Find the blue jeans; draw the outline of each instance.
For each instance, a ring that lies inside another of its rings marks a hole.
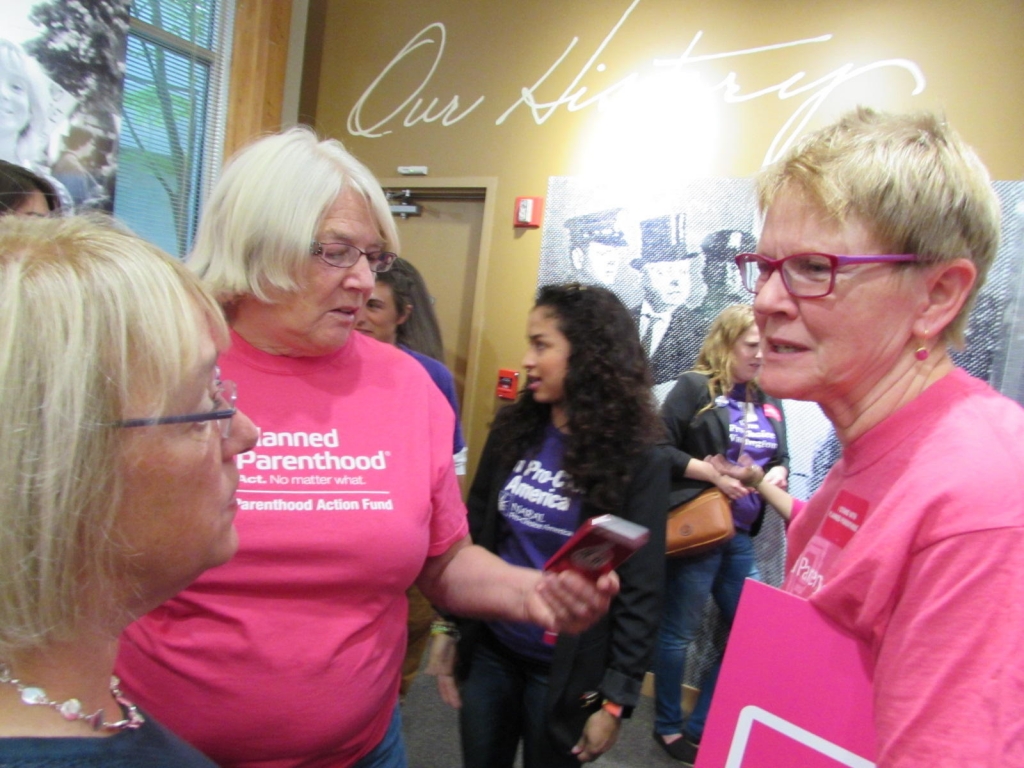
[[[462,704],[459,715],[464,768],[512,768],[520,738],[523,743],[523,768],[577,768],[581,764],[573,755],[559,752],[547,736],[545,728],[549,674],[546,665],[513,655],[489,639],[477,643],[468,675],[461,689]]]
[[[746,532],[738,531],[733,539],[712,551],[693,558],[668,558],[666,565],[666,584],[663,614],[654,669],[655,679],[655,732],[664,735],[683,733],[693,741],[699,741],[703,732],[721,661],[717,661],[702,682],[697,702],[685,725],[680,700],[687,650],[700,628],[707,599],[713,597],[726,623],[731,627],[744,581],[748,577],[759,579],[751,537]]]
[[[396,701],[390,724],[381,742],[355,764],[352,768],[407,768],[407,763],[402,730],[400,708]]]

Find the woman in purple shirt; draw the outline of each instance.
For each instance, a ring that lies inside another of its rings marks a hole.
[[[698,632],[707,598],[713,596],[727,624],[732,622],[745,578],[757,577],[752,538],[758,531],[766,506],[760,494],[733,477],[718,472],[706,458],[720,453],[734,463],[741,457],[765,469],[764,482],[786,488],[788,457],[781,402],[762,393],[755,381],[761,364],[760,339],[750,305],[732,305],[723,310],[712,324],[699,354],[695,369],[682,375],[663,403],[662,415],[668,434],[672,471],[671,508],[691,500],[709,487],[718,487],[730,500],[737,536],[711,551],[691,557],[667,559],[665,602],[655,667],[656,714],[654,738],[673,759],[693,766],[710,704],[718,668],[717,663],[703,681],[696,706],[685,723],[681,706],[681,691],[687,648]]]
[[[622,717],[628,717],[637,701],[652,656],[659,617],[664,561],[664,521],[669,481],[668,461],[658,443],[660,428],[650,388],[650,372],[630,314],[614,294],[601,287],[571,284],[542,287],[527,323],[528,350],[522,364],[528,381],[517,402],[498,414],[481,458],[467,502],[472,539],[514,565],[541,567],[585,519],[609,512],[651,529],[650,541],[618,569],[622,587],[606,618],[582,635],[561,634],[553,643],[525,624],[499,621],[459,623],[462,636],[458,649],[461,699],[460,724],[465,768],[512,768],[519,742],[523,741],[523,768],[558,768],[596,759],[615,744]]]

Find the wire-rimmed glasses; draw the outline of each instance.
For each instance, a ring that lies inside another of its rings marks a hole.
[[[233,418],[237,412],[235,405],[237,398],[237,385],[231,380],[220,380],[218,376],[214,383],[215,388],[212,396],[216,410],[208,412],[160,417],[127,419],[116,422],[115,426],[123,428],[215,421],[220,431],[221,437],[226,440],[230,435],[230,429]]]
[[[351,244],[338,242],[324,242],[313,240],[310,246],[310,253],[320,258],[324,263],[337,268],[348,268],[354,266],[362,255],[366,257],[371,271],[375,273],[379,273],[388,271],[398,255],[392,252],[386,252],[369,253]]]
[[[773,271],[779,269],[785,289],[795,298],[823,298],[834,290],[837,267],[851,264],[915,262],[919,257],[915,254],[838,255],[819,253],[799,253],[776,259],[753,253],[741,253],[734,257],[745,288],[752,293],[758,293]]]

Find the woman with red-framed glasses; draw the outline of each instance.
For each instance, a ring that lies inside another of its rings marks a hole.
[[[844,454],[789,529],[786,590],[803,597],[867,645],[873,682],[878,766],[937,765],[1004,766],[1021,762],[1019,712],[1024,711],[1024,488],[1024,409],[954,366],[947,349],[961,343],[968,313],[997,251],[999,205],[980,159],[943,120],[929,114],[889,115],[862,108],[807,137],[756,180],[764,224],[756,254],[742,254],[736,259],[753,300],[764,353],[759,383],[771,396],[816,401],[835,427]]]

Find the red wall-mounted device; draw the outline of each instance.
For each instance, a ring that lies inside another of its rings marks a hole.
[[[499,369],[498,374],[498,380],[496,390],[496,396],[501,399],[514,400],[517,394],[519,373],[511,369]]]
[[[514,218],[514,226],[518,228],[536,228],[540,227],[543,208],[544,197],[517,197],[515,201]]]

